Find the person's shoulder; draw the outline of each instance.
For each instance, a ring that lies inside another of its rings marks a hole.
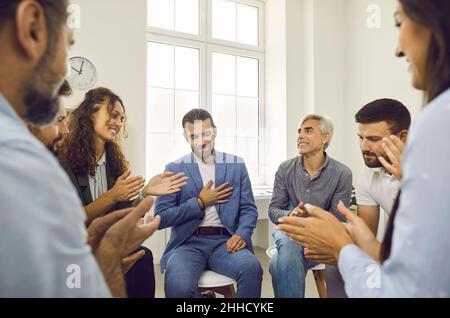
[[[0,193],[0,201],[11,209],[20,212],[19,215],[27,215],[32,218],[40,216],[38,220],[43,221],[42,214],[53,215],[56,213],[61,217],[57,221],[77,223],[83,224],[84,215],[81,204],[71,183],[58,163],[55,157],[36,140],[24,138],[19,142],[11,143],[1,146],[0,165],[0,177],[6,186],[1,188]]]
[[[328,157],[328,159],[330,162],[331,167],[336,171],[337,171],[342,174],[347,175],[352,175],[352,171],[348,166],[341,162],[337,160],[330,157]]]
[[[448,131],[448,124],[450,120],[450,89],[440,95],[428,104],[424,108],[417,117],[410,131],[410,137],[414,139],[417,137],[434,138],[439,135],[440,131],[445,135]],[[433,129],[433,134],[425,133],[426,129]]]
[[[300,156],[296,156],[296,157],[283,161],[279,166],[279,170],[286,170],[291,168],[298,164],[300,162],[301,158]]]
[[[218,163],[222,163],[241,164],[245,164],[245,162],[243,158],[234,154],[223,152],[217,151],[216,154],[216,162]]]

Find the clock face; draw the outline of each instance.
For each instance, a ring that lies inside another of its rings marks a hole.
[[[69,66],[70,70],[67,79],[71,86],[76,89],[85,90],[92,88],[95,84],[97,80],[97,72],[95,67],[93,63],[87,59],[83,57],[73,57],[69,59]]]

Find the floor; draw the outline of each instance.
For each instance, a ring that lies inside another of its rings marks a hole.
[[[272,298],[274,297],[270,274],[269,271],[269,257],[265,254],[265,250],[259,247],[255,247],[255,254],[261,262],[264,272],[263,276],[262,291],[262,298]],[[308,271],[306,282],[306,287],[305,294],[306,298],[318,298],[318,295],[312,272]],[[159,265],[155,265],[156,291],[156,298],[164,298],[164,280],[163,276],[160,272],[160,268]]]

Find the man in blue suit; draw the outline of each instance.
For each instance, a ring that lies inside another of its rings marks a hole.
[[[237,282],[237,298],[256,298],[261,296],[262,269],[260,263],[253,253],[251,237],[257,221],[257,211],[254,200],[251,184],[246,167],[242,159],[236,156],[214,151],[214,144],[217,131],[211,115],[207,111],[195,108],[185,115],[182,122],[186,138],[192,149],[192,153],[168,165],[165,170],[176,173],[183,172],[189,177],[188,184],[177,193],[157,199],[155,214],[161,216],[160,229],[171,227],[171,237],[161,260],[161,270],[165,272],[165,297],[174,298],[203,297],[198,290],[198,281],[204,270],[208,269],[232,278]]]

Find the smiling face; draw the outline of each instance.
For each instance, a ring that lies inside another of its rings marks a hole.
[[[412,85],[417,89],[426,90],[426,79],[427,65],[428,49],[430,45],[431,37],[431,30],[415,22],[404,12],[403,7],[399,1],[395,15],[396,25],[399,29],[398,43],[398,47],[395,54],[399,57],[406,57],[409,64],[409,71],[412,77]]]
[[[318,120],[311,119],[306,121],[298,127],[297,145],[299,154],[304,156],[318,152],[323,152],[325,144],[330,141],[330,134],[322,134],[320,127],[320,121]]]
[[[124,109],[120,102],[116,101],[112,106],[107,98],[101,105],[100,109],[93,115],[93,120],[95,135],[105,142],[114,141],[119,133],[121,132],[125,119]]]
[[[206,162],[213,156],[214,152],[216,134],[216,130],[213,125],[210,119],[202,120],[197,120],[193,123],[187,122],[184,127],[186,139],[190,145],[192,150],[196,156]]]

